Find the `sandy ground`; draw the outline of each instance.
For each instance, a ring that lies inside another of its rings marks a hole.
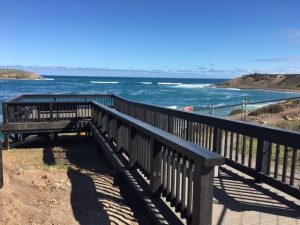
[[[66,224],[70,225],[75,224],[89,225],[98,224],[150,224],[143,214],[139,209],[129,194],[128,190],[116,176],[114,171],[103,156],[93,144],[91,140],[86,137],[71,137],[65,136],[59,138],[56,143],[49,147],[49,140],[41,141],[16,149],[3,152],[4,170],[4,186],[0,191],[0,224],[44,224],[59,225]]]

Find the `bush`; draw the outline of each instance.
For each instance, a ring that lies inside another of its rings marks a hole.
[[[236,109],[232,111],[231,111],[229,115],[229,116],[238,115],[236,114],[241,114],[242,113],[242,109]]]
[[[277,104],[273,104],[271,105],[265,106],[260,108],[253,111],[248,114],[250,116],[258,116],[264,114],[274,114],[279,113],[283,111],[284,111],[284,109],[281,105]]]

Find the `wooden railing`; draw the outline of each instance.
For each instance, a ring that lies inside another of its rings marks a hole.
[[[98,96],[97,102],[111,107],[127,115],[135,118],[169,133],[207,149],[218,153],[226,158],[226,164],[239,170],[253,177],[258,181],[263,181],[280,190],[296,197],[300,199],[300,133],[293,131],[266,127],[243,122],[185,112],[132,101],[113,95],[108,95],[84,96],[84,100],[79,96],[68,97],[53,95],[42,95],[35,97],[28,95],[20,97],[12,102],[7,102],[3,103],[4,123],[14,123],[22,121],[47,121],[68,120],[74,118],[91,119],[90,98]],[[47,99],[40,102],[30,102],[34,99],[42,99],[43,97]],[[79,102],[73,102],[69,99],[79,100]],[[30,116],[26,116],[27,111],[31,112]],[[65,99],[67,102],[60,102]]]
[[[231,166],[253,177],[258,181],[263,181],[278,189],[296,197],[300,199],[300,133],[298,132],[266,127],[243,122],[185,112],[132,101],[117,96],[113,96],[113,107],[119,111],[145,122],[188,141],[210,150],[218,153],[226,158],[226,164]]]
[[[13,123],[36,122],[50,122],[68,120],[75,119],[90,119],[91,117],[90,102],[93,101],[109,106],[113,105],[111,95],[23,95],[16,98],[11,101],[2,103],[3,113],[3,123]]]
[[[7,102],[3,104],[3,123],[14,123],[37,122],[53,122],[57,121],[70,120],[75,118],[81,120],[87,119],[91,119],[91,107],[90,102]]]
[[[93,114],[92,119],[94,125],[100,132],[115,143],[117,151],[122,151],[128,156],[130,167],[135,167],[144,174],[145,179],[149,181],[149,185],[153,195],[158,197],[162,194],[171,202],[174,209],[178,210],[187,221],[195,225],[206,225],[211,224],[212,209],[213,187],[214,166],[219,165],[224,163],[224,159],[217,154],[202,148],[192,143],[179,139],[175,136],[168,133],[101,104],[93,102],[92,107]]]
[[[109,106],[113,105],[112,104],[112,95],[106,94],[99,94],[94,95],[92,94],[88,95],[82,94],[84,95],[65,95],[45,94],[36,95],[30,94],[26,94],[28,95],[22,95],[15,98],[10,101],[11,102],[17,102],[15,101],[22,102],[89,102],[93,101]]]
[[[190,142],[181,139],[171,134],[118,111],[112,108],[94,101],[68,101],[66,102],[56,101],[52,98],[47,97],[47,99],[40,102],[20,100],[3,103],[4,123],[11,124],[26,123],[52,122],[64,120],[85,119],[96,128],[101,136],[109,140],[118,152],[123,152],[127,157],[128,163],[133,170],[137,169],[142,172],[145,180],[149,183],[149,187],[154,197],[164,197],[171,202],[171,207],[176,211],[180,212],[181,216],[186,219],[187,224],[200,225],[210,225],[212,220],[212,209],[213,189],[214,167],[224,163],[224,158],[219,155]]]

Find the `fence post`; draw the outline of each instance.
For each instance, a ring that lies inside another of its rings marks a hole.
[[[2,151],[2,141],[0,138],[0,188],[4,187],[3,186],[3,166]]]
[[[244,101],[245,103],[244,108],[245,106],[245,112],[244,121],[247,121],[247,100],[246,97]]]
[[[194,176],[193,175],[194,180],[193,185],[193,206],[192,221],[192,225],[211,225],[212,221],[212,211],[213,189],[214,167],[206,167],[202,165],[198,161],[193,165],[195,165]]]
[[[135,167],[137,163],[137,151],[138,151],[136,143],[136,139],[137,131],[134,127],[130,126],[129,131],[129,150],[128,148],[129,156],[129,164],[130,168],[135,168]]]
[[[241,121],[243,121],[243,116],[244,118],[243,114],[244,116],[244,100],[242,100],[241,105]]]
[[[8,119],[7,115],[8,111],[7,113],[7,104],[3,102],[2,105],[3,119],[3,124],[6,124],[7,122],[7,117]]]
[[[256,164],[256,171],[261,173],[266,174],[268,169],[268,162],[270,147],[270,143],[261,139],[258,139],[257,146]],[[256,178],[256,182],[260,182],[260,180]]]
[[[222,141],[222,130],[220,128],[214,127],[213,134],[213,152],[215,152],[221,155]],[[219,166],[215,166],[215,175],[218,176],[219,176]]]
[[[7,150],[9,150],[10,146],[9,145],[9,134],[4,134],[4,148]]]
[[[161,174],[162,154],[162,148],[161,144],[157,141],[155,139],[151,138],[150,143],[150,184],[151,192],[154,197],[160,197],[161,193],[161,178],[162,174]]]

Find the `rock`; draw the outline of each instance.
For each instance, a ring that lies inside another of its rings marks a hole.
[[[288,121],[294,120],[293,119],[293,118],[287,115],[283,118]]]
[[[58,202],[56,199],[52,199],[51,198],[50,203],[55,204],[59,203]]]
[[[258,123],[264,125],[268,123],[265,121],[258,121]]]
[[[0,79],[27,79],[32,80],[41,79],[43,78],[39,75],[35,73],[26,71],[11,69],[0,69]]]
[[[43,175],[42,177],[43,179],[47,179],[48,178],[47,175]]]

